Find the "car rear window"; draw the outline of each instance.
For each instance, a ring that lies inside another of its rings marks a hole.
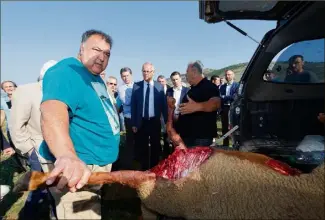
[[[265,73],[263,78],[265,81],[281,83],[296,84],[324,83],[324,37],[323,39],[311,40],[298,42],[290,45],[284,49],[274,57],[268,68]]]

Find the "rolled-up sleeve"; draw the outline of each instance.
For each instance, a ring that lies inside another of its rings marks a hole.
[[[79,79],[76,75],[76,73],[70,70],[69,67],[62,67],[58,68],[53,68],[48,71],[47,72],[43,80],[43,94],[42,103],[51,100],[56,100],[62,102],[67,105],[72,114],[74,114],[77,108],[79,101],[79,97],[82,97],[82,91],[78,91],[76,84],[80,83]]]

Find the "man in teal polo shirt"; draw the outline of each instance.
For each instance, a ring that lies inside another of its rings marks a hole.
[[[105,171],[110,172],[112,163],[117,159],[120,136],[120,127],[117,107],[113,102],[113,98],[107,92],[106,86],[100,75],[106,69],[110,56],[112,41],[110,36],[100,31],[90,30],[83,34],[78,58],[68,58],[61,61],[47,71],[43,80],[43,97],[41,105],[41,121],[44,140],[40,147],[40,156],[49,161],[41,166],[45,172],[51,172],[46,183],[50,184],[62,174],[57,187],[50,189],[55,199],[58,219],[101,219],[100,206],[99,192],[98,188],[87,191],[79,191],[88,181],[91,172]],[[77,207],[88,207],[79,211]]]

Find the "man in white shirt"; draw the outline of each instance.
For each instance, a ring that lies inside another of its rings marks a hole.
[[[228,115],[231,103],[233,102],[238,91],[239,85],[239,83],[234,81],[235,73],[231,70],[226,70],[225,72],[225,76],[227,83],[221,85],[220,90],[220,95],[222,102],[222,110],[221,115],[222,127],[222,131],[223,135],[228,132],[229,120],[229,119]],[[225,146],[229,146],[229,138],[225,138],[223,142],[224,147]]]
[[[40,162],[44,163],[48,162],[40,157],[39,156],[39,147],[43,140],[43,137],[41,127],[41,115],[40,106],[42,98],[42,86],[43,78],[48,69],[56,65],[57,61],[51,60],[44,64],[40,72],[39,82],[37,82],[19,86],[13,96],[12,100],[11,119],[9,124],[9,128],[12,140],[16,148],[23,154],[27,154],[29,158],[28,158],[31,169],[35,171],[43,171]],[[25,203],[24,214],[28,219],[38,219],[41,212],[35,212],[35,208],[41,205],[45,200],[50,199],[48,190],[35,190],[37,191],[30,192]]]
[[[132,130],[131,121],[131,101],[133,85],[134,83],[132,77],[132,71],[129,67],[125,67],[120,70],[120,74],[121,78],[124,83],[124,84],[119,87],[118,88],[118,96],[122,103],[122,108],[124,120],[125,129],[126,133],[126,145],[120,147],[120,150],[118,164],[119,169],[124,169],[124,170],[133,168],[132,167],[132,163],[134,158],[134,134]]]
[[[174,71],[170,76],[170,78],[173,84],[173,87],[169,88],[166,95],[169,97],[173,97],[176,101],[175,106],[176,107],[174,113],[174,122],[175,122],[174,126],[176,129],[177,131],[177,121],[179,114],[179,106],[183,99],[186,95],[189,90],[189,88],[188,87],[184,87],[182,81],[180,73],[176,71]],[[169,148],[167,150],[165,146],[164,149],[164,155],[167,156],[172,152]]]

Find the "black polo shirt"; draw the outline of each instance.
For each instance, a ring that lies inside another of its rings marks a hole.
[[[212,138],[216,137],[217,131],[217,127],[216,123],[217,117],[217,111],[212,112],[197,112],[190,114],[180,115],[177,123],[177,130],[182,138],[190,138],[205,139]],[[191,86],[191,88],[187,94],[193,101],[198,102],[204,102],[208,100],[213,97],[219,97],[219,91],[216,85],[211,82],[204,77],[196,86]],[[185,103],[188,102],[187,96],[185,96],[181,103]]]

